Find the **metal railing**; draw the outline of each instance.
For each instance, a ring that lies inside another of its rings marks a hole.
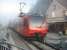
[[[10,45],[5,42],[1,40],[0,43],[0,50],[11,50],[11,45]]]
[[[26,50],[22,47],[20,47],[10,43],[5,41],[0,41],[0,50],[12,50],[12,47],[16,47],[17,49]],[[6,45],[8,47],[3,46]]]
[[[11,49],[4,46],[0,45],[0,50],[11,50]]]

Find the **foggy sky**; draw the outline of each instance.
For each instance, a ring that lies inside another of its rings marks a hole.
[[[31,7],[35,5],[37,0],[0,0],[0,24],[6,25],[6,23],[7,25],[9,21],[10,23],[11,19],[13,22],[13,20],[17,20],[19,15],[18,10],[19,12],[19,2],[22,1],[20,2],[25,2],[27,6],[30,6]]]

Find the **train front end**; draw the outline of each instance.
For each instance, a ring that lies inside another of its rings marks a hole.
[[[21,17],[23,21],[22,27],[19,28],[20,35],[21,35],[27,38],[33,38],[39,36],[40,38],[44,38],[46,35],[48,31],[48,26],[46,21],[45,18],[41,17],[43,16],[37,15],[23,15],[25,16]]]

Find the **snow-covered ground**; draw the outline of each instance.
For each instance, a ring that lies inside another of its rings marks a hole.
[[[48,33],[45,39],[45,42],[51,45],[56,48],[62,47],[64,50],[67,50],[67,36],[61,35],[60,35],[57,33]]]

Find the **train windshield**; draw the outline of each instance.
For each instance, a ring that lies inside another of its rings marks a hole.
[[[31,16],[30,25],[33,27],[40,27],[42,24],[43,20],[43,16],[39,15],[33,15]],[[45,18],[44,17],[44,19],[45,19]]]

